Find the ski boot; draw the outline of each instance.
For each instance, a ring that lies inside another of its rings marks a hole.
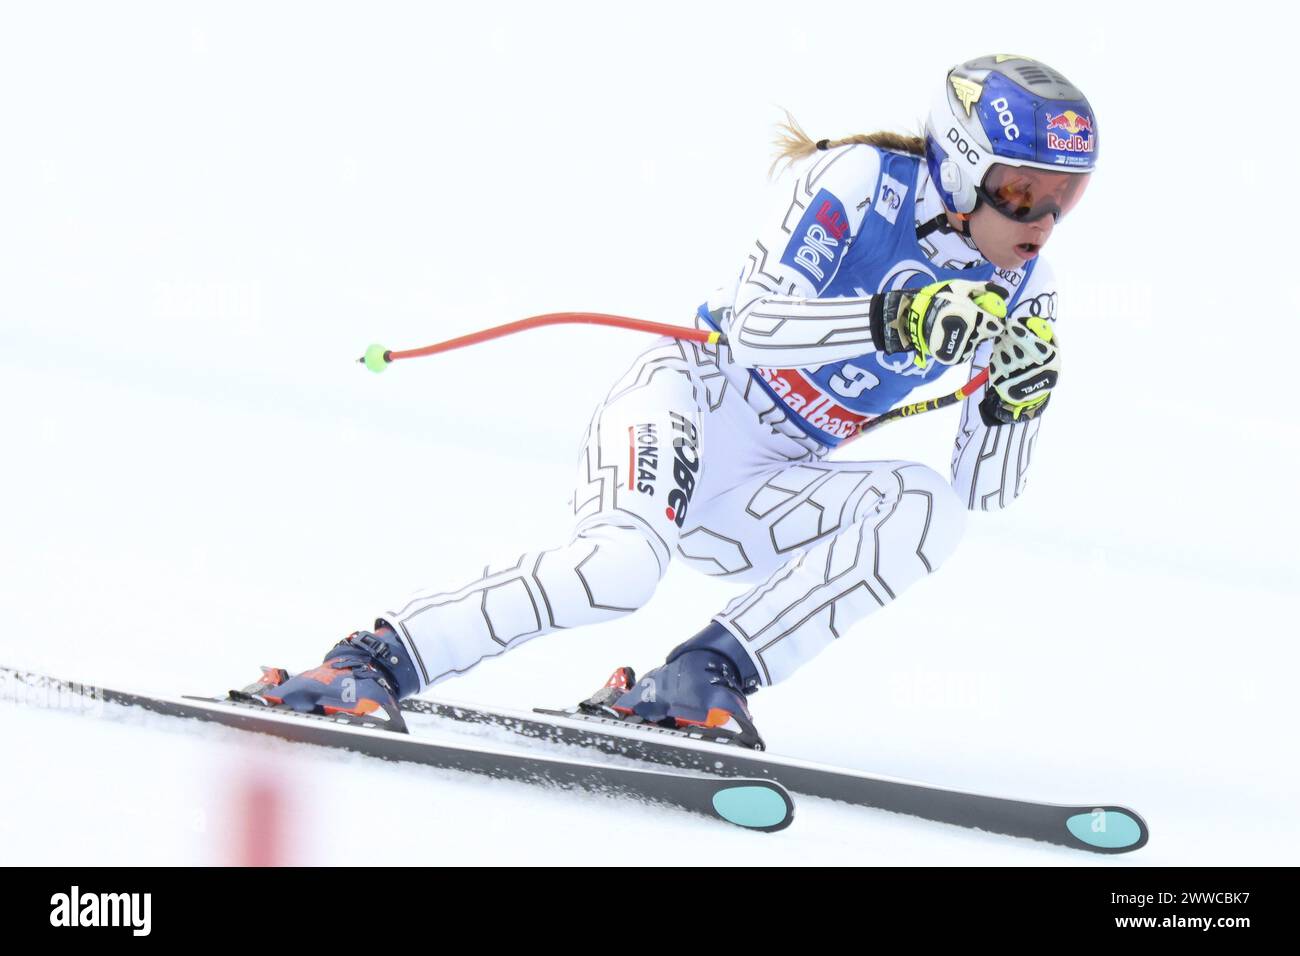
[[[419,680],[409,655],[393,630],[381,626],[376,633],[358,630],[332,648],[321,665],[291,677],[285,669],[263,667],[263,678],[240,691],[230,691],[230,698],[305,713],[356,718],[356,723],[370,723],[397,732],[408,731],[399,705],[399,700],[419,690]]]
[[[702,632],[670,651],[665,663],[638,680],[630,667],[619,667],[601,690],[578,706],[581,713],[612,717],[631,723],[646,723],[686,732],[691,736],[761,750],[765,747],[750,717],[746,697],[760,687],[760,677],[750,658],[737,639],[719,623],[713,621]]]

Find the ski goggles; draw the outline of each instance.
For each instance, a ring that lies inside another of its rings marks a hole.
[[[1091,173],[1066,173],[1028,167],[1015,167],[994,163],[975,192],[981,199],[1004,216],[1018,222],[1032,222],[1050,214],[1057,220],[1061,219],[1079,202],[1091,177]]]

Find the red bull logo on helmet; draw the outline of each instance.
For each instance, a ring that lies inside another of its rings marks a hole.
[[[1047,113],[1045,126],[1046,130],[1046,145],[1050,150],[1069,153],[1093,153],[1095,148],[1094,128],[1091,116],[1082,115],[1072,110],[1066,110],[1058,114]]]
[[[1047,114],[1047,126],[1048,130],[1059,129],[1065,130],[1072,135],[1084,131],[1091,132],[1093,128],[1091,118],[1077,113],[1072,110],[1067,110],[1059,114]]]

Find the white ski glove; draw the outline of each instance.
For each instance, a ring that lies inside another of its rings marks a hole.
[[[1058,379],[1060,366],[1059,347],[1051,322],[1041,317],[1013,318],[1008,321],[1008,329],[994,341],[989,364],[989,383],[980,405],[981,417],[987,425],[1004,424],[1035,417],[1043,410]]]
[[[946,280],[928,285],[920,289],[891,291],[873,297],[870,310],[873,344],[888,354],[915,350],[914,363],[923,369],[931,356],[944,365],[954,365],[968,359],[979,342],[998,337],[1004,330],[1007,291],[991,282],[964,280]]]

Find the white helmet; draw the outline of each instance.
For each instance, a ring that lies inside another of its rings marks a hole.
[[[1097,129],[1092,110],[1081,92],[1051,67],[1027,57],[991,55],[961,63],[948,72],[943,88],[935,100],[926,125],[926,155],[929,171],[947,209],[957,214],[971,214],[982,200],[1008,217],[1021,221],[1034,221],[1050,213],[1058,219],[1078,202],[1091,175],[1097,154]]]

